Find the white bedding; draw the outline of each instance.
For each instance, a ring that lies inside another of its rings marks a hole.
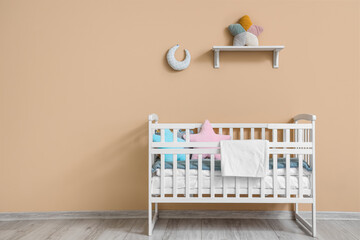
[[[265,184],[265,189],[273,189],[273,176],[267,176],[264,178]],[[152,178],[152,190],[160,189],[160,184],[161,178],[157,176]],[[290,189],[298,189],[298,177],[290,176]],[[277,176],[279,189],[283,189],[286,187],[285,182],[285,176]],[[190,176],[190,188],[197,188],[198,177],[194,176]],[[310,189],[310,181],[309,176],[303,176],[303,189]],[[177,177],[177,188],[185,188],[185,177]],[[214,180],[215,184],[215,188],[222,188],[223,182],[222,177],[215,177]],[[173,182],[173,177],[165,177],[165,188],[172,188]],[[235,188],[235,181],[233,177],[229,177],[226,180],[228,188]],[[260,180],[255,177],[252,181],[252,189],[260,189]],[[210,188],[210,177],[204,177],[203,182],[203,188],[208,189]],[[247,178],[240,178],[240,188],[247,188]]]
[[[286,173],[286,169],[284,168],[279,168],[277,171],[277,175],[280,176],[284,176]],[[298,175],[298,168],[290,168],[290,175]],[[185,176],[185,169],[177,169],[177,176]],[[165,176],[172,176],[173,174],[173,169],[165,169]],[[190,176],[197,176],[198,169],[190,169]],[[210,171],[208,170],[202,170],[202,175],[205,177],[209,177],[210,175]],[[153,173],[157,176],[161,176],[161,169],[155,169],[157,170]],[[310,174],[312,173],[305,169],[303,169],[303,175],[307,175],[305,176],[312,175]],[[267,170],[267,175],[273,175],[273,170]],[[219,171],[215,171],[215,176],[221,176],[221,172]]]
[[[290,168],[290,189],[297,189],[299,185],[298,168]],[[286,189],[285,178],[286,169],[278,169],[277,171],[278,175],[277,179],[278,189]],[[185,169],[177,169],[177,189],[185,188]],[[152,190],[160,189],[161,175],[161,170],[157,169],[154,174],[152,178]],[[165,169],[165,188],[172,188],[173,184],[173,169]],[[311,172],[304,169],[302,178],[303,184],[303,189],[310,189],[311,183]],[[264,179],[265,185],[265,189],[273,189],[273,170],[268,170],[267,175]],[[196,169],[190,169],[190,188],[197,188],[198,177]],[[203,180],[203,189],[210,189],[210,170],[202,170]],[[215,171],[214,184],[215,182],[215,188],[222,188],[223,184],[223,178],[220,171]],[[235,188],[235,177],[225,177],[226,184],[228,188]],[[251,178],[252,189],[260,189],[260,178]],[[247,188],[248,185],[247,178],[239,177],[240,181],[240,188]]]

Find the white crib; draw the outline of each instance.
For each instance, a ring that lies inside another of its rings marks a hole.
[[[215,170],[216,162],[221,160],[215,160],[214,154],[220,153],[219,142],[190,142],[189,138],[190,130],[199,131],[202,123],[159,123],[157,114],[150,114],[149,119],[149,175],[148,184],[149,192],[148,213],[149,235],[151,235],[158,216],[158,203],[295,203],[295,218],[300,222],[311,232],[314,238],[316,234],[315,167],[315,115],[301,114],[294,117],[294,123],[212,123],[213,128],[220,134],[230,135],[232,139],[269,139],[269,154],[273,161],[273,169],[268,171],[268,176],[260,178],[221,177],[220,172]],[[312,204],[312,225],[299,215],[298,203]],[[165,154],[173,154],[172,169],[165,169]],[[182,169],[177,169],[177,154],[185,154],[186,159]],[[198,154],[197,169],[190,169],[190,154]],[[202,154],[210,154],[209,165],[210,170],[203,170],[203,163]],[[174,134],[173,142],[165,142],[165,129],[170,129]],[[186,132],[186,142],[177,142],[177,134],[180,130]],[[157,156],[160,156],[160,169],[154,172],[152,168]],[[161,142],[153,142],[153,134],[160,131]],[[278,169],[278,160],[282,159],[286,163],[284,169]],[[298,161],[298,166],[295,170],[289,166],[292,160]],[[303,168],[303,160],[311,167],[311,172]],[[311,123],[298,123],[301,119]],[[171,149],[176,147],[186,147],[182,149]]]

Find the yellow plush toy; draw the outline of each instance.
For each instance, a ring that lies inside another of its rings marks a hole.
[[[263,28],[259,26],[252,24],[250,17],[247,14],[240,19],[238,24],[232,24],[229,26],[229,30],[234,37],[233,44],[235,46],[259,46],[258,37],[263,30]]]

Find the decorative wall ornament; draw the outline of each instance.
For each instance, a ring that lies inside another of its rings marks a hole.
[[[173,47],[169,49],[167,55],[167,59],[168,63],[173,69],[178,71],[186,69],[189,65],[191,60],[191,56],[188,50],[186,48],[185,50],[186,56],[184,60],[182,61],[177,61],[175,58],[175,51],[179,48],[179,44],[178,44]]]
[[[228,28],[231,33],[234,37],[233,44],[233,46],[259,46],[258,37],[263,30],[263,28],[259,26],[252,24],[252,23],[249,16],[245,15],[239,21],[239,23],[235,24],[231,24]]]

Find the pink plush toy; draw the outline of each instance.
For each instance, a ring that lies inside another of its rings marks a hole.
[[[229,135],[224,135],[216,134],[213,129],[212,126],[208,120],[206,120],[202,126],[200,133],[196,134],[190,134],[190,142],[218,142],[222,140],[231,140],[231,136]],[[215,158],[216,160],[220,160],[221,159],[221,155],[219,154],[215,154]],[[209,158],[211,154],[203,154],[202,156],[203,160],[205,158]],[[193,159],[198,159],[198,155],[193,153],[192,158]],[[183,138],[185,139],[186,137],[184,134]]]

